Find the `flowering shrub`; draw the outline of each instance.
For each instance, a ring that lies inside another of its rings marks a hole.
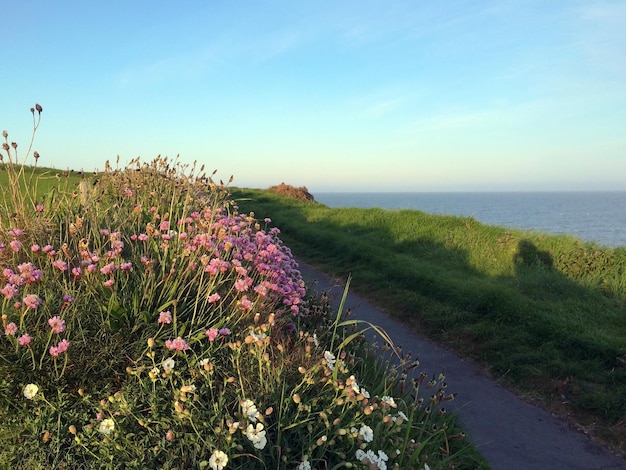
[[[307,293],[295,260],[276,230],[252,216],[239,214],[226,189],[195,170],[159,158],[148,165],[135,161],[122,171],[108,166],[96,183],[81,182],[76,190],[58,193],[45,205],[31,194],[21,217],[2,221],[40,220],[40,224],[11,225],[0,228],[0,294],[2,298],[2,329],[0,343],[0,466],[27,468],[329,468],[349,462],[361,468],[418,468],[461,461],[452,440],[462,438],[439,405],[448,398],[442,378],[426,383],[432,394],[426,405],[418,392],[424,374],[412,385],[413,396],[403,391],[407,376],[397,376],[365,347],[360,331],[349,334],[346,327],[358,325],[339,316],[332,317],[324,299]],[[405,371],[415,365],[402,361]]]

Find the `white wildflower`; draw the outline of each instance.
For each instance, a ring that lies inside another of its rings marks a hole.
[[[326,360],[328,367],[331,371],[334,370],[334,366],[336,361],[336,357],[329,351],[325,351],[324,354],[324,359]]]
[[[39,388],[36,384],[32,384],[32,383],[25,386],[23,391],[23,395],[29,400],[34,398],[38,392]]]
[[[266,446],[267,442],[266,436],[266,432],[262,423],[257,423],[256,426],[249,424],[246,430],[246,435],[250,441],[251,441],[255,448],[262,449]]]
[[[304,454],[302,462],[299,465],[297,469],[298,470],[310,470],[312,469],[311,464],[308,460],[308,456]]]
[[[253,401],[247,399],[241,402],[241,406],[243,414],[247,416],[250,421],[255,422],[259,416],[259,413]]]
[[[381,399],[382,402],[387,405],[393,408],[397,408],[397,404],[395,402],[394,398],[389,396],[383,396]]]
[[[173,370],[176,364],[173,358],[167,358],[162,362],[162,366],[165,371],[169,371]]]
[[[98,428],[99,432],[105,435],[109,435],[114,429],[115,428],[115,424],[113,420],[109,418],[105,418],[107,419],[102,420]]]
[[[223,452],[219,450],[216,450],[209,459],[209,465],[212,470],[223,470],[226,466],[228,462],[228,456]]]
[[[369,427],[370,426],[363,424],[359,430],[359,434],[365,442],[372,442],[374,437],[373,430]]]

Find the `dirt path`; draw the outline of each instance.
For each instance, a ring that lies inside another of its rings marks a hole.
[[[411,332],[407,328],[355,294],[350,292],[345,307],[352,309],[356,318],[368,321],[383,328],[397,345],[402,346],[403,351],[420,359],[420,369],[435,375],[445,369],[449,391],[459,393],[453,404],[462,426],[494,470],[555,470],[626,469],[626,460],[617,457],[604,448],[594,443],[584,434],[542,409],[525,402],[484,375],[480,369],[424,338]],[[337,306],[343,292],[344,284],[332,280],[301,262],[300,269],[307,283],[314,280],[318,282],[318,289],[330,292]]]

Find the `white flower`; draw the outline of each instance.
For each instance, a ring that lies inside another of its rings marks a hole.
[[[36,384],[31,383],[25,386],[23,391],[23,395],[28,399],[33,399],[38,392],[39,388]]]
[[[364,397],[368,399],[370,398],[370,394],[369,393],[365,388],[361,387],[360,388],[360,392]]]
[[[108,435],[114,430],[115,426],[115,424],[113,420],[109,418],[105,418],[100,424],[98,430],[103,434]]]
[[[297,469],[298,470],[311,470],[312,468],[310,462],[308,461],[308,457],[306,454],[303,458],[303,460],[299,465]]]
[[[253,401],[247,399],[241,402],[242,411],[248,418],[251,422],[256,422],[259,415],[258,411]]]
[[[266,436],[266,432],[262,423],[257,423],[256,427],[251,424],[249,424],[246,430],[246,435],[253,444],[256,449],[262,449],[266,446],[267,442]]]
[[[313,340],[316,347],[319,347],[319,341],[317,337],[317,335],[315,332],[313,335]]]
[[[325,351],[324,354],[324,359],[326,360],[328,367],[331,371],[334,370],[334,366],[336,361],[336,357],[329,351]]]
[[[395,402],[394,398],[389,396],[383,396],[381,399],[382,402],[387,405],[393,408],[397,408],[397,404]]]
[[[362,449],[358,449],[355,454],[355,457],[358,459],[356,460],[362,461],[366,458],[366,454]]]
[[[223,452],[219,450],[216,450],[209,459],[209,465],[212,470],[223,470],[226,466],[228,462],[228,456]]]
[[[162,362],[162,366],[165,371],[168,371],[173,370],[176,364],[173,358],[167,358]]]
[[[209,364],[209,359],[207,358],[203,359],[199,362],[199,364],[202,368],[203,367]]]
[[[359,434],[365,442],[372,442],[373,438],[374,438],[373,431],[368,425],[362,425],[360,429],[359,430]]]

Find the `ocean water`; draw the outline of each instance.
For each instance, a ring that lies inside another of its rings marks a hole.
[[[315,200],[330,207],[354,207],[365,208],[376,207],[386,209],[412,209],[429,213],[472,217],[481,222],[486,224],[553,234],[568,234],[583,240],[610,247],[626,247],[626,191],[607,192],[478,192],[428,193],[424,192],[406,193],[358,193],[322,192],[314,194]]]

